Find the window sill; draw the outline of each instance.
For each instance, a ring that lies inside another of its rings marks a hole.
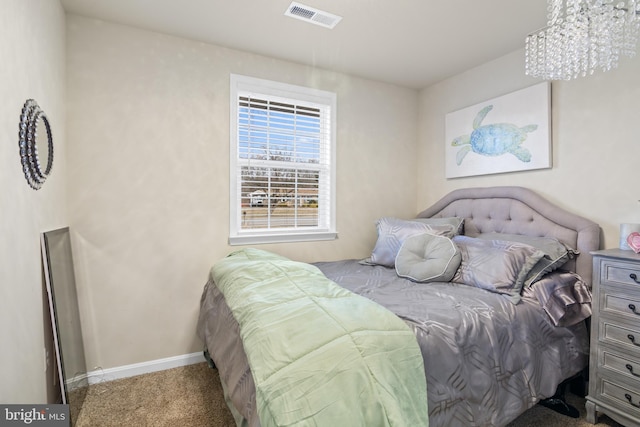
[[[307,232],[299,233],[277,234],[260,234],[233,236],[229,236],[229,244],[233,246],[238,245],[268,244],[273,243],[288,243],[301,242],[322,241],[333,240],[337,239],[337,232],[321,231],[323,232]]]

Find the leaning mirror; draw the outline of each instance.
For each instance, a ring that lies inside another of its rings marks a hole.
[[[40,189],[52,169],[53,157],[53,142],[50,124],[47,117],[34,99],[28,99],[23,106],[20,118],[19,133],[19,144],[22,169],[29,185],[36,190]]]
[[[73,424],[88,390],[88,383],[79,305],[75,279],[69,227],[63,228],[42,233],[41,237],[42,255],[51,318],[53,328],[55,353],[62,390],[62,403],[70,405],[71,422]]]

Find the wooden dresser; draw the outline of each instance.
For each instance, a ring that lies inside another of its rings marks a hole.
[[[625,426],[640,426],[640,255],[628,250],[611,249],[593,252],[593,313],[591,321],[591,334],[589,380],[589,391],[586,399],[587,421],[593,424],[597,422],[597,413],[601,412]]]

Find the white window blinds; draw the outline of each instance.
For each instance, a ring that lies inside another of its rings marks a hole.
[[[318,97],[318,91],[238,76],[232,79],[233,116],[232,121],[232,182],[232,213],[230,243],[247,243],[334,238],[334,163],[332,122],[335,97]]]

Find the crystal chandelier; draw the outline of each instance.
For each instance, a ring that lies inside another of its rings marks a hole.
[[[567,80],[592,73],[598,69],[606,71],[617,67],[620,56],[634,56],[640,25],[640,0],[548,0],[548,26],[528,35],[525,44],[525,74],[549,80]]]

